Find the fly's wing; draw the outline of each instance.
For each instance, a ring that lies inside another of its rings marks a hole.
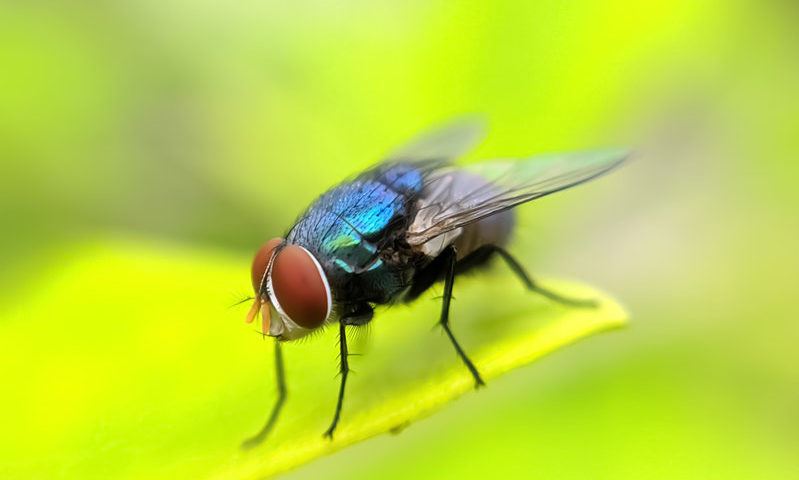
[[[383,161],[358,176],[358,180],[378,180],[392,189],[404,194],[403,200],[407,203],[415,202],[430,177],[450,166],[452,161],[468,152],[484,138],[484,122],[476,117],[462,117],[420,135],[401,147],[388,154]]]
[[[484,137],[484,122],[478,118],[468,117],[455,120],[423,134],[387,155],[385,162],[389,163],[410,162],[438,162],[447,163],[465,154],[478,144]]]
[[[518,205],[583,183],[607,173],[622,163],[628,156],[628,152],[621,150],[608,150],[563,154],[544,155],[516,161],[490,161],[458,169],[451,167],[434,171],[428,177],[418,205],[419,209],[406,234],[407,242],[412,245],[420,245],[438,236]],[[463,188],[464,177],[468,177],[472,186],[465,192]]]
[[[482,136],[482,124],[474,119],[463,119],[448,124],[423,135],[387,156],[384,161],[331,189],[318,198],[299,219],[286,236],[287,241],[309,247],[314,252],[332,258],[353,263],[346,265],[353,270],[361,270],[378,255],[363,239],[382,239],[391,231],[407,225],[409,218],[429,176],[446,167],[453,159],[469,150]]]

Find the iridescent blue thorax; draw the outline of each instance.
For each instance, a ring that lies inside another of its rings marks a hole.
[[[319,197],[299,219],[286,237],[288,243],[301,245],[311,252],[321,264],[330,283],[335,303],[371,302],[376,303],[388,303],[406,288],[413,274],[413,262],[408,261],[409,250],[404,242],[404,236],[415,201],[422,189],[424,180],[423,173],[417,166],[408,164],[390,164],[368,171],[351,181],[337,186]]]

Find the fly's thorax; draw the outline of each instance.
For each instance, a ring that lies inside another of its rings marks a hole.
[[[394,228],[403,222],[393,222],[390,228],[368,236],[354,229],[351,221],[344,222],[339,215],[318,215],[313,212],[299,220],[290,234],[288,239],[300,242],[313,252],[327,275],[334,303],[349,304],[364,302],[375,304],[391,303],[407,285],[413,267],[409,259],[413,253],[407,245],[403,248],[404,229]],[[319,221],[328,222],[326,228],[322,229]]]
[[[418,252],[404,252],[402,247],[407,226],[411,220],[412,207],[423,187],[423,173],[417,164],[393,163],[379,166],[364,173],[357,178],[333,188],[317,199],[300,217],[287,236],[287,242],[302,245],[314,254],[326,273],[334,302],[346,305],[364,302],[375,304],[390,303],[405,289],[412,274],[413,265],[409,258]],[[406,243],[404,250],[410,250]]]
[[[350,305],[364,302],[372,304],[385,304],[393,302],[407,285],[413,271],[413,263],[409,261],[407,255],[400,254],[394,246],[379,247],[375,246],[375,252],[369,260],[361,263],[357,263],[346,260],[338,256],[328,257],[323,264],[328,276],[335,304]]]

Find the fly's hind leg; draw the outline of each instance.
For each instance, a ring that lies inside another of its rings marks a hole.
[[[564,296],[541,286],[528,275],[521,264],[504,248],[494,245],[485,245],[478,250],[486,249],[499,255],[505,261],[508,266],[520,279],[528,289],[556,302],[569,306],[587,308],[594,308],[598,305],[596,301],[592,299],[578,299]]]
[[[473,362],[471,361],[454,336],[449,325],[449,311],[456,273],[457,252],[454,246],[450,246],[441,254],[447,256],[445,263],[445,282],[441,314],[439,322],[443,328],[454,347],[458,355],[472,375],[474,379],[476,389],[485,384]]]
[[[274,352],[275,358],[276,380],[278,392],[278,397],[266,422],[262,428],[257,434],[243,442],[242,447],[244,449],[253,448],[259,444],[266,438],[273,428],[279,416],[286,398],[287,394],[285,379],[285,372],[280,342],[276,337],[275,342],[275,348]]]

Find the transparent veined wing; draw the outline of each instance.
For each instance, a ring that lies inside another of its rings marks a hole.
[[[407,232],[406,240],[412,245],[420,245],[443,234],[521,204],[586,182],[607,173],[622,163],[630,154],[625,150],[602,150],[596,151],[542,155],[520,160],[493,160],[469,166],[441,168],[431,172],[426,179],[426,185],[418,204],[418,211]],[[469,190],[464,190],[463,184],[470,185]],[[464,177],[471,179],[464,183]]]
[[[303,214],[302,219],[313,216],[313,222],[319,223],[319,218],[326,218],[337,226],[327,226],[327,235],[339,228],[349,232],[348,242],[354,245],[360,245],[357,240],[369,236],[378,236],[406,221],[429,177],[472,148],[483,136],[483,123],[477,118],[469,117],[456,120],[422,134],[390,154],[381,162],[326,192]],[[303,241],[312,242],[316,231],[311,231]],[[291,231],[287,237],[293,240]],[[402,218],[403,222],[391,221]]]
[[[427,182],[427,178],[439,171],[451,165],[454,160],[471,150],[484,138],[485,129],[483,119],[471,116],[459,118],[425,132],[385,156],[383,161],[359,175],[358,179],[363,180],[379,179],[381,183],[388,185],[391,189],[414,194],[414,198],[406,197],[408,203],[415,202],[415,197]]]
[[[463,117],[455,120],[433,129],[418,136],[399,148],[387,155],[385,161],[390,163],[405,162],[449,162],[464,155],[476,146],[485,136],[485,129],[484,122],[478,117]]]

